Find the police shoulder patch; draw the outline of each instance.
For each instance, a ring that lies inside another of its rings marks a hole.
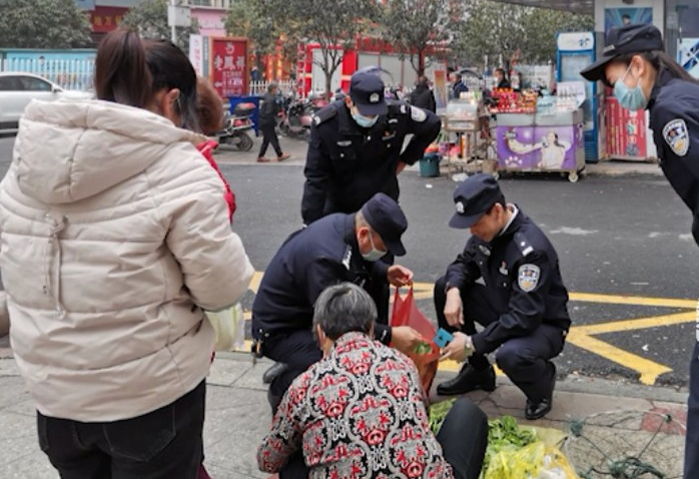
[[[663,128],[663,137],[675,155],[682,157],[687,154],[689,147],[689,136],[686,124],[684,120],[679,118],[677,118],[668,122]]]
[[[524,264],[519,267],[518,274],[518,284],[521,290],[527,293],[533,291],[537,287],[540,277],[540,267],[534,264]]]
[[[520,232],[516,232],[514,236],[514,240],[522,255],[525,257],[534,252],[534,249],[525,235]]]
[[[427,115],[424,110],[420,108],[412,106],[410,106],[411,116],[412,120],[418,122],[423,122],[427,119]]]
[[[316,113],[313,117],[313,121],[314,125],[318,125],[336,116],[337,110],[333,105],[329,105]]]

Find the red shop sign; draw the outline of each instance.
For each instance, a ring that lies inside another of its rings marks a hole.
[[[104,7],[98,6],[90,14],[93,33],[107,33],[117,28],[123,19],[128,10],[127,8],[115,7]]]
[[[223,97],[245,95],[248,90],[248,38],[241,38],[212,37],[209,58],[210,63],[209,68],[212,83],[219,94]]]

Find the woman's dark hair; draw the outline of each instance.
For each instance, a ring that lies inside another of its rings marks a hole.
[[[223,129],[224,117],[223,101],[211,84],[207,78],[197,77],[197,117],[199,121],[201,132],[208,136],[212,136]]]
[[[662,70],[668,71],[673,77],[699,84],[699,80],[692,76],[668,54],[661,50],[654,50],[654,51],[623,54],[613,60],[619,62],[629,65],[632,59],[635,55],[639,55],[647,61],[659,72]],[[604,84],[611,87],[604,75],[602,78]]]
[[[136,32],[123,29],[118,29],[109,33],[101,42],[97,53],[95,69],[95,88],[98,99],[105,100],[141,108],[146,108],[156,92],[164,88],[180,90],[180,97],[177,103],[178,112],[182,118],[182,127],[194,131],[201,132],[196,110],[197,98],[197,76],[185,53],[168,40],[142,40]]]

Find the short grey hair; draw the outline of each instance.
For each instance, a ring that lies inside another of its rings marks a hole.
[[[278,88],[278,84],[275,82],[270,82],[268,85],[267,90],[270,94],[271,93],[276,89]]]
[[[334,341],[349,332],[355,332],[370,333],[377,318],[377,310],[374,301],[366,291],[353,283],[346,282],[326,288],[316,300],[313,319],[314,331],[316,326],[320,327],[328,338]]]

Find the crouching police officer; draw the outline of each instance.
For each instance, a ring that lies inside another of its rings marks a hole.
[[[321,358],[322,353],[312,332],[313,304],[322,291],[329,286],[346,281],[355,283],[371,293],[373,284],[391,284],[398,287],[412,283],[413,272],[399,264],[391,266],[379,260],[388,253],[398,256],[406,254],[400,238],[407,228],[407,220],[397,203],[386,195],[379,193],[372,198],[355,214],[336,214],[328,216],[291,235],[285,242],[269,264],[254,300],[252,311],[252,337],[260,343],[263,355],[286,365],[286,370],[273,379],[269,391],[270,402],[274,408],[295,377]],[[408,327],[389,328],[388,317],[379,317],[375,327],[376,338],[386,344],[392,343],[399,350],[408,351],[421,340],[419,333]]]
[[[556,252],[542,231],[516,205],[507,203],[495,179],[491,175],[481,174],[470,177],[455,190],[454,197],[457,211],[449,223],[452,228],[469,228],[472,234],[464,250],[448,268],[446,275],[437,281],[434,291],[434,299],[440,327],[454,331],[454,338],[444,350],[444,357],[468,361],[455,378],[439,385],[437,391],[443,395],[461,394],[477,389],[492,391],[495,387],[495,372],[485,355],[499,348],[496,354],[496,363],[527,396],[525,415],[530,420],[541,418],[550,411],[556,376],[555,365],[549,360],[561,353],[570,323],[567,307],[568,293],[562,281]],[[485,329],[477,334],[474,322],[481,324]]]

